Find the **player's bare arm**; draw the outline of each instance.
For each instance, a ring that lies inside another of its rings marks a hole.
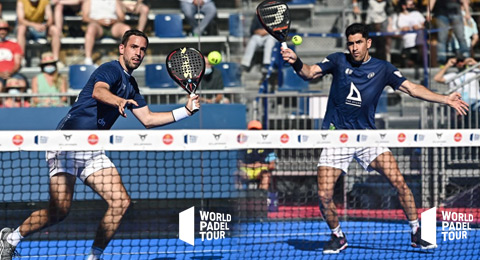
[[[153,112],[147,107],[149,106],[145,106],[140,108],[132,109],[132,111],[136,118],[143,124],[145,128],[151,128],[175,122],[175,119],[172,112],[168,111],[169,112]],[[188,115],[190,116],[193,114],[189,111],[193,111],[193,102],[197,102],[196,106],[199,108],[200,106],[197,101],[200,96],[196,95],[191,97],[190,97],[186,105],[187,111],[186,109]]]
[[[299,75],[305,80],[310,80],[318,78],[322,76],[323,76],[322,71],[322,69],[317,65],[311,65],[303,64],[303,65],[300,71],[297,71],[298,75]],[[299,58],[298,57],[294,51],[288,48],[282,48],[281,53],[284,61],[285,61],[293,65]]]
[[[101,102],[118,108],[119,113],[124,117],[126,117],[125,108],[128,104],[132,104],[138,106],[137,102],[135,100],[131,99],[124,99],[119,97],[115,95],[109,90],[109,86],[107,83],[103,82],[97,82],[94,87],[93,94],[92,92],[92,97],[96,100]]]
[[[416,84],[407,80],[402,83],[399,90],[413,97],[421,99],[426,101],[438,103],[445,104],[455,109],[458,113],[462,115],[466,115],[468,110],[469,105],[465,101],[461,100],[461,96],[459,92],[454,92],[448,95],[442,95],[434,92],[430,90],[422,85]]]

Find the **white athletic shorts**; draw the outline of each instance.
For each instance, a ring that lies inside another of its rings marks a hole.
[[[62,172],[70,174],[80,178],[83,182],[92,174],[102,169],[115,167],[115,166],[106,155],[104,151],[46,151],[46,158],[50,170],[49,175],[51,177],[58,173]]]
[[[369,166],[371,162],[381,154],[390,151],[387,147],[378,147],[356,148],[341,147],[339,148],[325,148],[323,149],[317,166],[327,166],[335,168],[340,169],[345,173],[347,173],[348,167],[354,157],[360,165],[367,171],[373,171]]]

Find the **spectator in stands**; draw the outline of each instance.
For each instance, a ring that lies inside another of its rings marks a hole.
[[[149,7],[145,4],[144,5],[143,0],[138,0],[134,1],[130,0],[122,0],[122,4],[125,13],[131,13],[139,16],[138,25],[137,24],[137,29],[141,31],[144,31],[148,20],[148,15],[150,11]]]
[[[18,0],[16,8],[17,18],[17,40],[23,51],[25,51],[26,41],[28,39],[38,40],[40,38],[46,38],[48,34],[51,38],[51,46],[53,54],[58,60],[61,46],[60,37],[61,39],[61,32],[54,25],[53,14],[49,0]]]
[[[477,44],[479,40],[479,36],[477,24],[473,18],[474,17],[467,18],[464,5],[463,7],[462,5],[462,14],[464,26],[464,33],[466,44],[470,51],[470,56],[473,57],[474,55],[474,49]],[[453,42],[452,44],[455,51],[456,52],[460,51],[460,46],[458,41],[455,36],[454,34],[452,38]]]
[[[425,17],[418,11],[417,11],[413,0],[400,0],[399,3],[401,10],[396,21],[396,27],[403,32],[418,30],[417,32],[406,33],[402,35],[402,52],[401,67],[415,67],[415,79],[419,79],[419,67],[422,63],[423,44],[424,40],[423,31],[419,31],[424,28]]]
[[[63,17],[66,15],[76,15],[80,12],[83,0],[51,0],[52,7],[53,5],[54,7],[54,17],[55,25],[60,33],[61,35],[63,32]]]
[[[32,80],[32,94],[58,94],[67,92],[67,82],[65,78],[61,75],[59,73],[57,69],[57,61],[51,52],[42,53],[40,65],[42,72],[34,77]],[[34,97],[32,101],[33,101],[33,106],[42,107],[51,107],[66,106],[67,96],[62,97]]]
[[[96,39],[107,35],[117,39],[121,38],[124,33],[130,29],[130,26],[124,23],[125,15],[120,0],[84,0],[82,8],[83,20],[84,22],[88,23],[87,29],[85,35],[85,64],[89,65],[93,64],[92,56],[94,44]]]
[[[2,93],[7,93],[11,95],[22,94],[20,93],[25,93],[27,88],[27,83],[25,79],[20,77],[12,77],[7,80],[6,83],[5,89]],[[26,98],[22,97],[7,97],[2,100],[0,107],[7,108],[30,107],[30,103],[29,102]]]
[[[444,66],[438,71],[434,77],[435,82],[444,83],[450,81],[449,86],[450,91],[455,91],[461,93],[463,100],[468,103],[472,106],[472,111],[479,107],[477,103],[480,99],[480,88],[478,79],[474,80],[480,75],[480,70],[476,69],[471,71],[464,74],[459,74],[469,66],[475,65],[477,62],[472,58],[464,58],[460,56],[454,58],[450,58]],[[456,67],[458,71],[454,72],[447,72],[451,67]]]
[[[200,84],[201,90],[216,90],[223,91],[224,87],[224,84],[221,71],[218,69],[212,66],[208,60],[207,56],[205,56],[205,61],[206,65],[205,70],[205,74]],[[222,93],[217,93],[210,97],[204,98],[200,97],[200,101],[206,103],[215,103],[226,104],[230,103],[229,99],[225,97]]]
[[[429,0],[429,8],[427,8],[427,21],[429,21],[433,18],[430,12],[431,9],[436,20],[437,28],[439,29],[438,34],[437,57],[438,64],[445,64],[447,60],[447,44],[449,32],[449,28],[451,27],[455,36],[459,42],[459,50],[457,54],[466,57],[470,57],[469,49],[465,39],[465,33],[463,24],[463,20],[461,12],[461,6],[463,5],[465,9],[465,17],[468,21],[471,17],[469,7],[469,0]]]
[[[213,0],[180,0],[180,8],[184,15],[188,23],[192,28],[193,35],[201,35],[206,33],[208,27],[214,25],[214,20],[217,14],[217,9],[215,4]],[[203,19],[199,22],[195,17],[198,12],[204,15]]]
[[[0,19],[0,91],[1,93],[4,85],[5,87],[6,80],[15,75],[19,72],[21,68],[21,64],[23,53],[22,49],[18,43],[8,40],[7,38],[10,28],[8,24],[4,19]]]
[[[272,172],[275,168],[275,163],[277,158],[276,155],[272,149],[249,149],[245,150],[241,150],[238,155],[238,176],[240,184],[253,181],[258,182],[258,188],[268,191],[270,187]],[[262,125],[260,121],[256,120],[253,120],[248,123],[247,130],[262,130]]]
[[[391,24],[391,16],[394,12],[392,0],[361,0],[363,9],[366,10],[365,18],[363,19],[366,24],[369,25],[369,30],[372,32],[388,32],[388,25]],[[389,61],[391,60],[390,54],[391,38],[384,36],[379,36],[373,43],[373,47],[375,48],[375,52],[373,56],[377,58]],[[352,0],[353,5],[354,9],[353,10],[355,14],[360,14],[361,12],[359,5],[359,0]]]
[[[255,52],[258,48],[263,47],[262,72],[266,72],[271,62],[272,50],[277,42],[263,27],[258,19],[256,15],[252,18],[252,23],[250,29],[251,36],[249,40],[245,49],[245,52],[241,61],[242,67],[243,70],[249,72],[252,66],[252,60],[254,56]]]

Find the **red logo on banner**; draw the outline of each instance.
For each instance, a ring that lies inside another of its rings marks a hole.
[[[456,142],[460,142],[462,139],[462,134],[461,133],[457,133],[454,135],[454,139]]]
[[[93,134],[89,135],[88,139],[88,143],[91,145],[96,145],[98,143],[99,139],[97,135],[96,134]]]
[[[163,143],[167,145],[169,145],[173,143],[173,139],[174,139],[172,135],[171,134],[167,134],[163,136]]]
[[[21,145],[22,144],[24,140],[22,136],[20,135],[15,135],[12,139],[13,144],[19,146],[17,145]]]
[[[402,143],[403,142],[406,140],[406,135],[404,133],[400,133],[398,136],[398,141]]]
[[[340,142],[343,143],[347,142],[348,140],[348,135],[344,133],[340,135]]]
[[[246,142],[248,138],[247,135],[246,135],[242,133],[241,133],[237,135],[237,142],[241,144]]]
[[[287,134],[282,134],[280,138],[281,143],[287,143],[289,140],[289,135]]]

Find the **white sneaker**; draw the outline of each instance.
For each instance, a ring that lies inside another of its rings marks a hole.
[[[93,61],[92,58],[90,58],[86,57],[84,61],[84,64],[87,65],[93,65]]]

